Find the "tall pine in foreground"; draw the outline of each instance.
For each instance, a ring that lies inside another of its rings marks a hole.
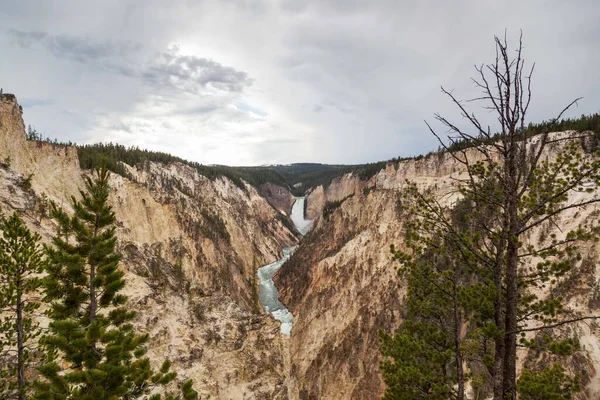
[[[409,216],[415,211],[405,204],[404,214],[405,244],[408,251],[400,251],[392,246],[395,259],[401,261],[402,266],[397,272],[406,280],[407,294],[404,303],[403,323],[394,334],[379,331],[381,353],[385,357],[380,368],[387,387],[383,400],[449,399],[464,400],[467,377],[464,369],[466,337],[463,333],[463,327],[471,313],[466,300],[470,288],[476,288],[477,298],[481,296],[481,288],[457,255],[458,248],[453,242],[452,237],[441,232],[429,236],[427,242],[420,236],[423,226]],[[465,232],[468,228],[463,216],[472,208],[467,200],[461,199],[448,216],[456,231]]]
[[[109,191],[109,172],[104,165],[93,173],[92,177],[85,177],[85,191],[81,191],[81,200],[72,199],[74,215],[70,216],[62,209],[52,203],[51,214],[58,225],[58,232],[53,241],[53,246],[47,249],[49,261],[45,280],[46,298],[50,305],[49,316],[52,320],[49,326],[49,334],[42,338],[42,342],[55,360],[41,365],[38,369],[43,378],[35,384],[35,399],[55,399],[102,400],[146,398],[154,386],[167,384],[174,379],[175,373],[169,371],[170,364],[166,361],[158,372],[152,371],[149,360],[144,355],[148,334],[137,334],[132,324],[135,313],[124,307],[126,297],[120,293],[125,286],[124,273],[117,267],[122,256],[116,251],[115,214],[108,203]],[[191,387],[191,382],[185,382],[183,389],[183,399],[193,399],[198,397]],[[155,395],[152,399],[161,398]]]
[[[41,245],[39,244],[40,236],[29,230],[16,212],[11,217],[0,219],[0,229],[2,233],[0,237],[0,398],[24,400],[30,384],[26,378],[26,371],[32,367],[32,355],[35,344],[35,339],[40,335],[40,330],[33,317],[40,304],[36,294],[40,284],[39,276],[43,269],[44,257]]]

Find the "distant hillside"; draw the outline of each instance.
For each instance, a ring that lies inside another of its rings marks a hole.
[[[80,164],[83,169],[90,169],[99,166],[102,160],[106,159],[109,170],[126,177],[128,172],[121,162],[134,166],[139,166],[149,161],[165,164],[173,162],[179,162],[196,168],[199,173],[211,179],[221,176],[227,177],[243,189],[242,179],[243,180],[256,187],[268,182],[287,188],[296,196],[301,196],[309,189],[320,185],[327,186],[334,178],[350,172],[355,172],[363,176],[371,175],[381,169],[387,162],[357,165],[336,165],[313,163],[301,163],[285,165],[243,167],[235,167],[220,165],[206,165],[185,160],[167,153],[151,151],[134,147],[126,147],[122,145],[110,143],[100,143],[96,144],[77,146]]]
[[[276,172],[281,175],[290,187],[293,194],[300,195],[309,189],[321,185],[326,186],[336,177],[355,170],[360,166],[352,165],[335,165],[312,163],[296,163],[298,164],[280,165],[272,167]]]

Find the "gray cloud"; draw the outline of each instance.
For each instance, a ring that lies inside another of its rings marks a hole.
[[[240,71],[234,68],[225,66],[211,59],[190,55],[182,55],[178,46],[174,45],[162,52],[154,54],[149,61],[139,67],[127,59],[141,51],[142,44],[124,41],[97,41],[87,37],[61,34],[55,35],[39,31],[23,31],[9,28],[8,34],[19,47],[26,48],[31,48],[38,45],[46,49],[55,57],[75,60],[82,63],[93,63],[98,67],[126,77],[142,79],[148,84],[157,89],[170,89],[195,94],[201,94],[203,89],[212,88],[223,91],[240,92],[251,85],[252,81],[246,72]]]
[[[196,105],[191,107],[180,109],[178,112],[182,114],[190,115],[207,114],[211,113],[221,108],[222,106],[215,104],[208,104],[204,105]]]
[[[265,14],[268,10],[270,6],[269,2],[262,0],[223,0],[224,3],[231,4],[235,5],[239,10],[245,13],[248,13],[254,16],[261,16]]]
[[[204,88],[211,87],[219,90],[239,92],[253,83],[247,73],[225,66],[211,59],[179,54],[179,47],[173,46],[153,60],[142,73],[142,77],[152,85],[172,88],[191,93],[200,93]]]
[[[55,35],[39,31],[24,31],[13,29],[9,29],[7,34],[14,39],[15,43],[22,47],[30,48],[36,45],[40,45],[46,49],[56,57],[61,58],[69,58],[84,63],[94,62],[100,59],[105,59],[113,57],[123,57],[131,53],[140,51],[142,46],[138,43],[106,41],[98,42],[86,37],[65,34]]]
[[[133,133],[133,132],[132,128],[128,125],[124,123],[121,122],[119,123],[114,124],[109,128],[115,131],[121,131],[129,133]]]

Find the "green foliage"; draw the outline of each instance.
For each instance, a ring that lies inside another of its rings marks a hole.
[[[190,310],[198,322],[202,323],[206,321],[206,306],[202,303],[194,303],[190,302]]]
[[[335,178],[356,170],[359,166],[347,165],[334,165],[311,163],[297,163],[288,165],[280,165],[271,167],[282,176],[289,187],[293,195],[298,196],[303,196],[308,189],[316,187],[320,185],[327,187],[331,182]]]
[[[56,139],[52,139],[48,136],[45,136],[30,125],[28,125],[26,135],[26,139],[32,141],[42,142],[51,144],[55,146],[71,146],[75,144],[71,142],[60,142]]]
[[[198,394],[193,388],[193,384],[192,380],[186,380],[182,385],[182,399],[185,400],[195,400],[198,398]]]
[[[362,180],[368,180],[375,175],[381,170],[386,167],[388,161],[382,161],[380,162],[364,164],[358,170],[358,174]]]
[[[109,189],[108,182],[109,172],[104,164],[85,180],[86,190],[81,192],[81,200],[72,199],[74,215],[70,216],[54,203],[51,213],[58,225],[58,233],[53,239],[53,247],[47,247],[49,262],[46,270],[47,276],[44,281],[46,300],[51,305],[48,315],[51,319],[48,332],[41,341],[53,359],[38,367],[42,379],[36,382],[34,399],[133,399],[146,395],[155,385],[166,385],[174,379],[175,373],[169,372],[170,364],[167,360],[158,372],[153,372],[148,359],[144,356],[148,335],[136,333],[131,322],[136,314],[124,306],[127,297],[119,293],[125,285],[124,274],[118,267],[121,256],[116,250],[115,215],[108,203]]]
[[[165,164],[179,162],[194,168],[202,175],[212,179],[222,176],[226,177],[239,187],[245,190],[243,180],[256,187],[268,182],[288,188],[294,195],[301,196],[307,189],[321,185],[327,186],[334,178],[353,171],[361,170],[362,166],[314,164],[309,163],[285,165],[250,167],[234,167],[219,165],[203,165],[195,162],[191,162],[166,153],[146,150],[135,147],[127,147],[117,144],[108,143],[108,144],[99,143],[97,144],[78,146],[78,154],[81,167],[85,169],[97,168],[105,158],[108,170],[126,177],[130,177],[122,162],[132,166],[141,166],[148,161]]]
[[[50,203],[46,194],[42,192],[42,194],[38,201],[37,200],[36,210],[39,216],[39,222],[41,223],[43,219],[47,217],[49,209]]]
[[[196,162],[191,162],[166,153],[146,150],[135,147],[126,147],[122,145],[110,143],[106,144],[99,143],[90,145],[82,145],[77,147],[80,164],[83,169],[95,169],[105,160],[108,169],[113,172],[125,177],[131,178],[126,169],[121,163],[125,163],[132,166],[142,166],[148,161],[165,164],[179,162],[194,168],[202,175],[212,179],[222,176],[226,177],[239,187],[245,189],[243,180],[256,187],[268,182],[287,188],[296,196],[303,196],[306,190],[322,185],[326,188],[332,180],[347,173],[355,172],[363,179],[369,179],[386,165],[387,161],[358,165],[334,165],[310,163],[302,163],[286,165],[247,167],[248,166],[233,167],[221,165],[203,165]]]
[[[422,220],[410,216],[414,211],[409,202],[405,211],[405,251],[391,247],[394,259],[400,261],[398,272],[405,280],[408,291],[404,304],[405,312],[402,324],[394,336],[380,331],[381,352],[384,357],[381,368],[386,387],[384,399],[425,398],[453,399],[464,393],[465,375],[463,368],[466,347],[472,347],[471,358],[475,358],[477,346],[473,334],[465,337],[461,334],[463,325],[467,319],[486,307],[475,300],[481,298],[477,275],[460,263],[459,248],[448,233],[432,225],[424,225]],[[453,228],[464,233],[470,228],[467,218],[472,206],[467,200],[460,200],[450,212]],[[430,229],[427,237],[420,236],[421,229]],[[477,294],[471,289],[478,285]]]
[[[555,364],[539,371],[530,371],[526,369],[522,372],[521,376],[518,382],[518,387],[521,400],[569,400],[573,399],[574,394],[580,390],[579,380],[577,376],[572,377],[565,373],[564,368],[559,364]]]
[[[32,347],[39,336],[41,331],[34,315],[40,304],[35,295],[41,283],[39,277],[45,263],[44,255],[40,244],[40,236],[30,231],[16,212],[11,217],[0,219],[0,229],[2,233],[0,240],[0,398],[5,399],[15,398],[23,399],[31,384],[26,378],[25,371],[31,367],[33,360]]]
[[[505,326],[496,324],[494,306],[498,293],[496,289],[493,269],[504,228],[501,205],[505,194],[498,178],[504,174],[502,165],[478,162],[468,166],[473,180],[469,185],[456,186],[463,198],[451,208],[438,202],[433,193],[420,191],[415,184],[408,184],[403,196],[403,209],[405,221],[405,244],[408,251],[393,250],[396,259],[400,261],[409,287],[408,308],[415,300],[411,298],[423,284],[423,278],[432,285],[420,297],[422,301],[415,306],[421,325],[424,314],[432,310],[444,321],[452,321],[447,312],[432,307],[436,297],[446,298],[449,307],[451,301],[449,284],[458,282],[457,299],[460,312],[470,321],[468,334],[461,339],[461,347],[472,368],[478,371],[490,371],[494,363],[493,342],[505,337]],[[569,232],[560,241],[553,233],[546,243],[520,242],[517,258],[519,264],[517,308],[517,330],[533,325],[541,330],[546,325],[563,321],[567,312],[564,299],[559,296],[539,297],[537,293],[550,285],[554,287],[569,277],[578,258],[577,244],[595,237],[595,228],[581,226]],[[596,157],[584,156],[575,140],[563,146],[554,159],[540,161],[532,174],[532,178],[518,203],[518,215],[524,232],[566,209],[577,206],[568,202],[569,193],[579,190],[584,182],[600,183],[600,163]],[[524,332],[519,339],[520,345],[529,347],[540,354],[546,351],[561,357],[569,357],[579,345],[571,339],[557,340],[546,334],[527,340]],[[461,268],[442,271],[438,262],[448,256],[442,265],[461,264]],[[485,386],[491,383],[491,373],[485,373],[477,378]],[[430,338],[426,343],[444,351],[451,351]],[[414,316],[409,313],[405,323],[414,323]],[[400,366],[406,365],[406,361],[396,360]],[[500,301],[506,301],[502,292]],[[393,386],[386,380],[389,390]],[[440,325],[441,333],[446,328]]]
[[[445,400],[453,398],[452,387],[455,380],[452,375],[447,373],[447,367],[452,357],[451,351],[438,351],[431,343],[435,342],[443,348],[448,348],[448,337],[436,327],[431,325],[408,322],[396,334],[392,335],[380,332],[380,346],[382,355],[386,357],[382,362],[380,368],[384,380],[386,384],[386,391],[383,397],[384,400],[415,400],[422,399]]]
[[[206,211],[207,210],[202,210],[201,213],[203,220],[202,231],[204,236],[213,240],[214,241],[221,239],[229,243],[230,241],[230,235],[227,229],[225,222],[216,214],[212,214]]]
[[[403,324],[393,336],[379,331],[381,353],[385,357],[381,364],[381,370],[386,386],[385,399],[447,399],[456,398],[452,388],[456,381],[456,374],[451,372],[455,354],[452,330],[453,321],[451,303],[435,288],[440,282],[439,276],[422,277],[415,271],[411,271],[408,281],[409,291],[405,306],[407,310]]]
[[[34,174],[32,173],[25,178],[22,178],[19,182],[19,186],[24,190],[30,190],[32,186],[32,182],[31,184]]]
[[[34,128],[30,125],[28,125],[28,128],[26,134],[26,139],[29,140],[42,141],[43,139],[42,135]]]

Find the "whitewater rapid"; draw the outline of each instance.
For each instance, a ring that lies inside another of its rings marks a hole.
[[[281,322],[281,332],[286,335],[290,335],[293,324],[293,314],[278,300],[278,292],[273,280],[274,275],[291,256],[297,246],[289,247],[283,249],[283,257],[275,262],[264,266],[258,269],[257,274],[260,283],[259,300],[265,311],[272,314],[275,319]],[[297,229],[303,236],[312,228],[312,221],[304,219],[304,197],[297,197],[292,209],[291,218]]]

